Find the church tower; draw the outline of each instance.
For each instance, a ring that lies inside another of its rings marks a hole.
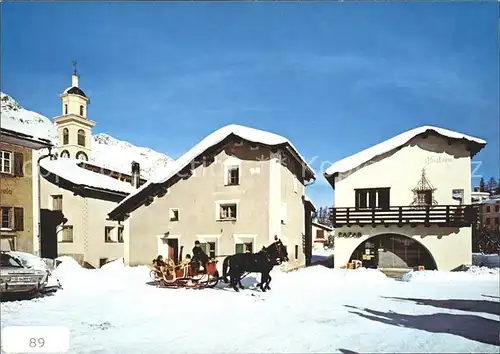
[[[87,162],[91,156],[92,148],[92,129],[97,123],[87,119],[87,107],[90,101],[83,91],[79,86],[79,78],[76,68],[76,61],[73,61],[74,71],[72,77],[72,85],[68,88],[60,95],[62,102],[62,115],[54,118],[53,121],[57,126],[59,141],[59,156],[79,159]]]

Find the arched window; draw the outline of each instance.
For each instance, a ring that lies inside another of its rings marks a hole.
[[[80,151],[76,154],[76,158],[83,161],[88,161],[88,157],[84,152]]]
[[[77,134],[78,134],[78,138],[77,141],[78,141],[78,145],[83,146],[85,146],[85,134],[84,130],[80,129]]]
[[[68,114],[68,106],[66,103],[64,106],[64,113],[65,115]]]
[[[80,105],[80,116],[82,116],[83,118],[84,114],[84,106],[82,105]]]
[[[70,156],[69,152],[67,150],[63,150],[60,155],[61,158],[69,158]]]
[[[69,144],[69,130],[66,128],[64,128],[63,131],[63,145],[65,145]]]

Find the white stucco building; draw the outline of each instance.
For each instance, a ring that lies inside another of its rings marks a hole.
[[[470,206],[471,196],[471,158],[487,144],[484,140],[437,127],[423,126],[406,132],[333,164],[324,175],[335,190],[334,205],[331,216],[335,233],[335,267],[342,267],[352,260],[361,260],[364,267],[393,268],[407,268],[423,266],[427,269],[450,270],[472,262],[471,246],[472,224],[476,210]]]
[[[290,260],[287,266],[293,268],[305,265],[311,248],[310,230],[306,233],[306,223],[311,214],[305,195],[305,185],[315,180],[315,173],[288,139],[272,133],[238,125],[228,125],[213,132],[175,161],[167,174],[147,183],[121,202],[109,214],[110,219],[122,221],[125,226],[125,262],[130,265],[147,264],[159,254],[177,261],[180,254],[190,254],[195,241],[199,240],[209,256],[216,258],[247,251],[256,252],[274,242],[274,235],[278,235],[287,247]]]

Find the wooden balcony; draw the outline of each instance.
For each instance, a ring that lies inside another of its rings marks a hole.
[[[330,208],[330,217],[334,227],[351,226],[385,226],[396,225],[400,227],[407,225],[414,227],[418,225],[430,226],[435,225],[443,227],[460,227],[472,225],[477,219],[477,209],[470,205],[434,205],[430,206],[396,206],[385,209],[371,209],[341,208]]]

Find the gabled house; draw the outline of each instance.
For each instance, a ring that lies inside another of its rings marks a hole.
[[[37,219],[38,210],[35,195],[37,183],[33,173],[37,164],[36,151],[51,147],[52,143],[48,140],[8,129],[0,128],[0,250],[17,250],[27,252],[33,252],[35,247],[35,239],[38,234]]]
[[[107,220],[107,212],[137,188],[128,181],[138,180],[137,176],[123,175],[108,169],[96,170],[96,166],[71,158],[61,158],[54,160],[41,160],[41,186],[42,256],[50,258],[67,255],[73,258],[83,265],[90,268],[98,268],[109,261],[122,257],[124,252],[123,241],[124,227],[115,221]]]
[[[406,132],[331,165],[324,174],[328,181],[335,190],[334,205],[331,211],[331,218],[335,232],[335,267],[341,267],[354,260],[362,261],[364,267],[393,268],[408,268],[422,266],[426,269],[450,270],[472,262],[471,247],[472,226],[477,214],[470,204],[471,198],[471,158],[487,144],[484,140],[445,129],[429,126],[423,126]]]
[[[310,253],[310,237],[306,240],[306,211],[310,216],[310,207],[305,199],[305,184],[315,180],[314,172],[290,141],[276,134],[238,125],[228,125],[212,133],[174,162],[168,172],[163,176],[147,183],[119,203],[109,214],[110,219],[123,221],[125,226],[125,262],[130,265],[147,264],[159,254],[177,261],[180,254],[190,254],[195,241],[200,241],[209,256],[218,257],[246,251],[256,252],[273,241],[274,235],[278,235],[288,248],[290,268],[306,264],[306,253]]]

